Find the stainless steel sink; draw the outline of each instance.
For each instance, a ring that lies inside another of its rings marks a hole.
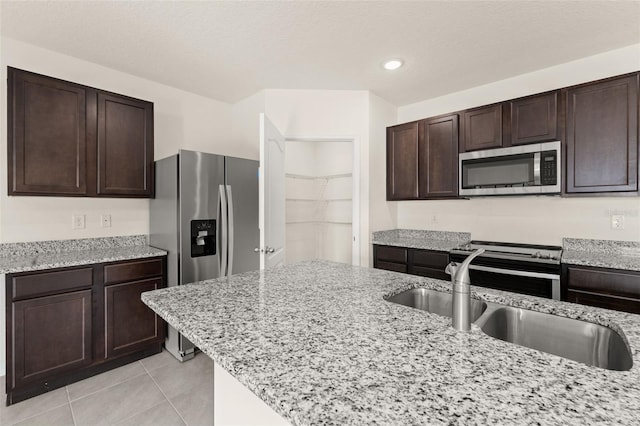
[[[485,334],[498,339],[605,369],[623,371],[631,369],[633,362],[630,351],[622,336],[612,329],[598,324],[507,306],[495,305],[476,323]]]
[[[387,301],[418,309],[446,317],[452,317],[452,294],[423,288],[418,288],[405,291],[386,299]],[[487,308],[487,304],[481,300],[471,299],[470,308],[470,316],[472,322],[477,320]]]
[[[624,339],[619,333],[608,327],[588,322],[479,300],[470,299],[470,320],[489,336],[508,342],[605,369],[623,371],[631,369],[633,362],[631,352]],[[422,310],[446,317],[452,317],[452,294],[423,288],[418,288],[405,291],[386,299],[387,301]]]

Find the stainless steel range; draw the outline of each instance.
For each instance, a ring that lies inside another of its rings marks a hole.
[[[558,246],[533,245],[482,241],[471,241],[471,242],[450,250],[450,260],[454,262],[461,262],[474,251],[480,248],[484,248],[485,252],[474,260],[470,267],[471,284],[491,288],[544,297],[560,300],[561,296],[560,283],[560,261],[562,248]]]

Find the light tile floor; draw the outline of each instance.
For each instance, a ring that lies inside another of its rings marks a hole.
[[[213,425],[213,360],[201,353],[191,360],[181,364],[166,351],[161,353],[10,406],[5,407],[4,377],[0,377],[2,396],[0,403],[0,426],[24,425],[60,426],[101,425],[206,426]]]

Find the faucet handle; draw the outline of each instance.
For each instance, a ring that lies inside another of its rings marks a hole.
[[[445,271],[445,273],[449,274],[453,278],[459,265],[455,262],[451,262],[446,266]]]

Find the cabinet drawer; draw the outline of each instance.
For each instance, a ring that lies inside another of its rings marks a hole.
[[[34,297],[51,294],[61,293],[91,287],[93,283],[93,267],[45,272],[10,277],[11,282],[12,296],[14,300]]]
[[[623,271],[613,271],[601,269],[597,269],[573,267],[569,267],[567,287],[570,290],[577,290],[607,294],[625,297],[640,298],[640,274]]]
[[[376,251],[375,256],[376,260],[387,261],[387,262],[406,263],[407,261],[407,249],[401,247],[383,246],[376,246]]]
[[[110,284],[147,278],[161,276],[163,273],[163,262],[161,258],[155,258],[148,260],[139,260],[121,263],[106,265],[104,267],[104,284]]]
[[[440,269],[427,267],[416,266],[412,265],[409,272],[410,274],[417,275],[425,277],[434,278],[444,280],[450,280],[450,276],[444,272],[444,268]]]
[[[411,250],[412,264],[414,265],[444,270],[449,262],[449,257],[448,253],[444,252],[440,252],[428,250],[419,250]]]
[[[609,309],[628,312],[636,314],[640,314],[640,299],[631,298],[612,295],[607,295],[575,290],[567,290],[567,301],[569,302]]]
[[[381,269],[398,272],[407,273],[407,266],[406,264],[396,263],[381,261],[377,261],[375,266],[377,269]]]

